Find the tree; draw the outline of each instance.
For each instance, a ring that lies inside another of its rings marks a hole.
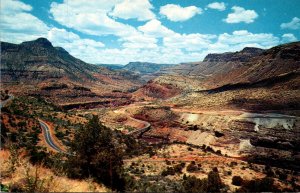
[[[124,186],[123,171],[123,153],[121,148],[117,141],[113,135],[113,131],[103,125],[99,120],[98,116],[93,116],[86,126],[78,130],[75,134],[74,139],[70,144],[70,148],[73,153],[68,156],[67,169],[68,173],[70,177],[83,178],[87,178],[92,177],[96,180],[112,188],[112,189],[123,190],[125,185]]]
[[[183,180],[182,187],[182,192],[192,192],[190,193],[197,192],[206,192],[208,191],[207,182],[207,178],[203,179],[199,179],[194,176],[185,176]]]
[[[220,189],[224,187],[224,184],[223,184],[219,175],[218,171],[211,171],[210,173],[209,171],[208,178],[208,185],[207,185],[209,193],[210,192],[219,192],[222,190]]]

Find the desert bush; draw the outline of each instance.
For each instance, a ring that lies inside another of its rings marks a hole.
[[[237,162],[233,161],[234,162],[230,162],[229,166],[232,167],[237,166]]]
[[[33,168],[33,169],[28,166],[30,165],[26,165],[25,168],[25,173],[23,177],[19,180],[15,182],[13,182],[8,188],[10,193],[11,192],[49,192],[52,184],[53,179],[53,175],[48,178],[41,178],[37,167]]]
[[[276,175],[277,175],[279,179],[283,181],[287,179],[288,175],[287,173],[278,169],[276,171]]]
[[[219,150],[218,149],[215,153],[219,155],[222,155],[221,151]]]
[[[162,176],[175,175],[176,173],[173,167],[168,167],[164,170],[163,170],[161,174]]]
[[[237,190],[237,192],[279,192],[279,189],[275,186],[274,181],[274,179],[269,177],[266,177],[262,179],[258,179],[247,181],[244,180],[240,189]]]
[[[192,151],[194,150],[190,147],[188,147],[187,149],[188,151]]]
[[[233,176],[232,180],[232,184],[236,186],[241,186],[243,181],[243,179],[239,176]]]
[[[188,172],[194,172],[199,171],[199,169],[197,165],[196,166],[195,162],[193,162],[189,164],[186,169]]]
[[[194,176],[186,176],[188,177],[184,177],[182,185],[182,191],[180,192],[192,192],[190,193],[199,192],[208,192],[208,189],[207,184],[208,186],[207,178],[203,179],[199,179]]]
[[[180,163],[174,166],[174,168],[175,172],[178,173],[182,173],[182,169],[185,167],[185,163]]]
[[[275,174],[272,168],[273,167],[271,167],[268,165],[266,165],[264,170],[265,174],[269,177],[273,177]]]
[[[224,184],[223,184],[219,175],[218,171],[211,171],[210,173],[209,171],[208,177],[207,184],[208,182],[207,187],[209,192],[220,192],[221,190],[224,186]]]
[[[225,187],[221,180],[221,179],[218,172],[216,171],[212,171],[208,174],[207,178],[201,179],[199,179],[194,176],[183,176],[182,189],[181,191],[184,192],[220,192],[224,190],[221,190]]]
[[[10,175],[14,173],[16,169],[16,167],[20,165],[19,154],[18,147],[14,144],[10,144],[9,149],[10,155],[8,161],[8,172]]]
[[[175,175],[176,173],[180,173],[178,174],[182,173],[182,169],[185,167],[185,163],[182,163],[178,164],[173,167],[168,167],[164,170],[163,170],[161,174],[162,176]]]

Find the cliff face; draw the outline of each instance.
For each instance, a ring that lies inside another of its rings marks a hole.
[[[203,61],[204,62],[246,62],[250,60],[254,57],[260,55],[264,50],[262,49],[249,47],[245,47],[242,51],[232,53],[214,54],[208,54]]]
[[[300,60],[300,42],[296,42],[278,46],[265,50],[257,48],[251,48],[247,47],[238,52],[218,54],[208,54],[202,62],[184,63],[167,69],[174,74],[197,77],[203,80],[203,82],[207,88],[214,88],[228,84],[245,83],[251,83],[290,73],[299,72]]]
[[[252,83],[260,81],[266,79],[268,79],[286,74],[294,73],[298,74],[300,71],[300,42],[296,42],[294,43],[286,44],[274,47],[270,49],[264,51],[260,54],[252,58],[248,61],[243,63],[239,66],[231,70],[226,73],[218,73],[214,76],[206,81],[211,85],[218,83],[220,85],[242,83]]]

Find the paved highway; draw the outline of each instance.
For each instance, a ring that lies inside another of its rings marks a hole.
[[[126,110],[125,108],[122,109],[114,110],[115,113],[125,114],[126,115],[132,120],[143,124],[144,126],[144,127],[137,129],[127,133],[126,135],[135,135],[143,133],[150,129],[151,125],[150,123],[142,120],[136,119],[128,115],[127,115]]]
[[[128,117],[131,119],[137,122],[139,122],[145,125],[143,126],[145,127],[135,130],[132,131],[127,133],[127,135],[132,135],[144,133],[146,131],[150,129],[151,125],[149,122],[144,121],[137,119],[136,119],[132,117]]]
[[[54,143],[52,137],[51,139],[50,130],[49,126],[44,122],[45,121],[39,120],[39,122],[44,133],[44,137],[46,141],[47,144],[54,150],[58,152],[65,153],[67,153],[61,149]]]
[[[54,150],[58,152],[64,153],[66,154],[70,154],[66,152],[59,147],[54,143],[52,138],[51,137],[50,133],[50,129],[48,125],[43,121],[39,119],[40,120],[38,120],[41,127],[44,133],[44,137],[47,144]],[[13,95],[9,95],[9,98],[5,100],[0,102],[0,108],[4,107],[10,100],[14,99],[14,96]]]

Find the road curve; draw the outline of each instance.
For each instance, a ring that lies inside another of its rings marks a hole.
[[[54,143],[52,138],[51,137],[50,133],[50,129],[48,125],[43,121],[39,119],[39,121],[40,125],[43,130],[45,140],[48,145],[54,150],[61,153],[67,153],[64,151]]]
[[[131,131],[125,134],[128,135],[133,135],[142,133],[150,129],[151,125],[149,122],[137,119],[130,116],[126,113],[126,109],[117,109],[119,110],[115,110],[112,112],[126,115],[130,119],[137,122],[141,123],[145,126],[144,127],[137,129],[133,131]]]
[[[44,137],[47,144],[54,150],[61,153],[70,154],[66,152],[59,147],[54,143],[52,138],[51,138],[49,126],[43,121],[39,119],[38,120],[40,125],[44,133]],[[10,100],[14,99],[14,96],[13,95],[9,95],[9,98],[5,100],[0,102],[0,108],[4,107]]]
[[[137,130],[132,131],[127,133],[127,135],[133,135],[138,133],[142,133],[150,129],[151,125],[150,123],[142,120],[136,119],[132,117],[129,116],[130,119],[136,121],[136,122],[140,122],[140,123],[144,124],[144,127]]]

